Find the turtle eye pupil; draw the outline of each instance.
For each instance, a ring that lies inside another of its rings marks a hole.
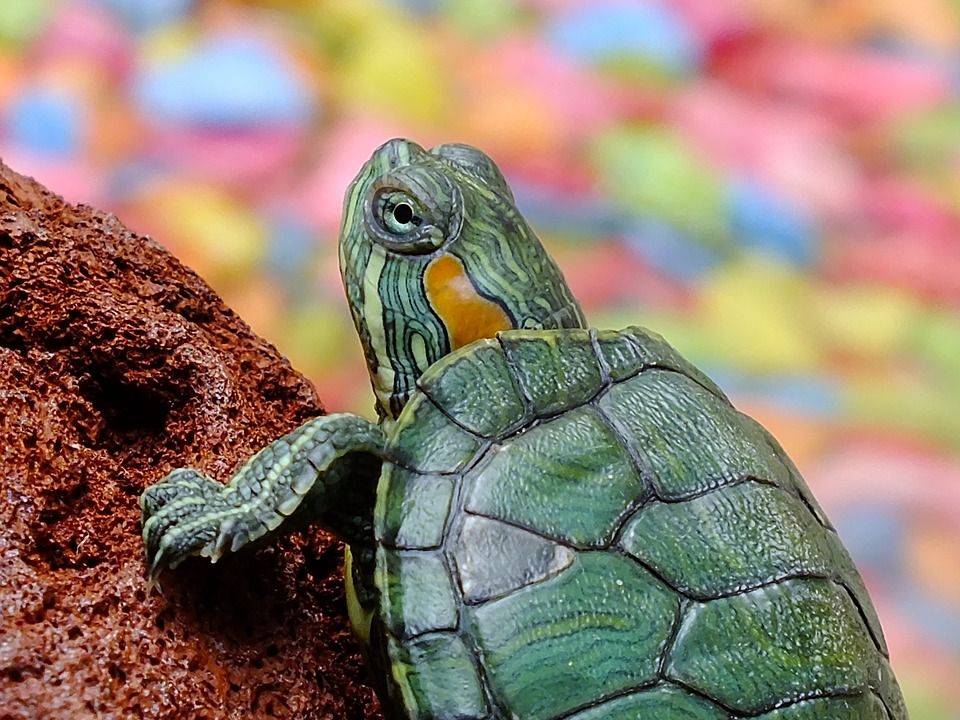
[[[408,203],[398,203],[393,209],[393,215],[396,222],[402,225],[405,225],[409,223],[413,220],[414,216],[413,208]]]

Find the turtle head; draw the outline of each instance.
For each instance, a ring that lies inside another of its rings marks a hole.
[[[365,353],[381,418],[396,418],[414,389],[417,378],[440,357],[475,340],[492,337],[499,331],[514,328],[584,327],[583,315],[559,270],[517,210],[511,192],[498,168],[488,156],[467,145],[445,144],[428,151],[410,141],[395,139],[378,148],[346,191],[340,239],[340,266],[348,301]]]

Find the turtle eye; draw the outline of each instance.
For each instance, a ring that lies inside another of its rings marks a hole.
[[[378,198],[376,214],[383,228],[392,234],[398,236],[405,235],[417,229],[424,221],[417,201],[406,193],[399,191],[392,191],[381,194]]]

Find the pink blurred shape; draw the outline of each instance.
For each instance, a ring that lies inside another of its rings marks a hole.
[[[753,20],[738,0],[670,0],[669,4],[672,10],[681,16],[708,49],[723,40],[743,34],[752,26]]]
[[[258,128],[196,127],[169,124],[152,128],[150,141],[145,144],[152,159],[165,164],[172,164],[191,176],[218,183],[234,189],[256,192],[255,184],[266,183],[289,171],[303,153],[307,129],[298,125]]]
[[[478,55],[476,61],[504,82],[526,88],[545,104],[552,115],[561,119],[571,138],[583,138],[594,134],[601,128],[622,117],[650,111],[656,104],[653,96],[636,87],[629,87],[597,76],[539,42],[515,36],[493,45],[485,52]]]
[[[729,42],[715,48],[710,66],[714,74],[742,89],[786,102],[807,104],[836,121],[855,125],[885,121],[900,115],[936,105],[949,99],[952,94],[950,68],[947,64],[918,57],[866,49],[840,47],[789,38],[754,34],[731,38]]]
[[[595,309],[620,305],[635,307],[658,308],[679,308],[690,304],[691,298],[690,292],[680,284],[658,273],[621,243],[599,241],[591,244],[589,251],[589,262],[584,262],[582,249],[566,260],[562,252],[556,253],[572,291],[588,314]]]
[[[121,81],[125,79],[131,68],[135,52],[133,41],[119,21],[103,7],[87,2],[61,3],[49,23],[45,27],[34,47],[36,61],[40,64],[56,59],[77,59],[92,60],[108,74],[113,81]]]
[[[103,208],[108,205],[105,176],[102,171],[79,158],[63,158],[34,153],[12,146],[0,146],[0,156],[7,165],[19,173],[31,177],[69,202],[74,204],[83,203]]]
[[[960,245],[960,216],[940,202],[927,189],[910,179],[884,174],[866,178],[861,188],[860,206],[866,220],[882,231],[913,234],[918,243],[938,242],[931,238],[956,239],[942,245]],[[960,266],[955,267],[960,273]]]
[[[866,232],[861,235],[846,237],[844,242],[832,247],[824,267],[828,277],[845,281],[862,280],[903,288],[929,300],[960,307],[960,236],[935,234],[921,235],[913,231],[903,229],[892,232]]]
[[[849,438],[842,448],[811,467],[805,474],[820,501],[829,509],[859,504],[866,498],[895,507],[905,515],[936,516],[956,527],[960,536],[960,461],[928,448],[886,437]]]
[[[718,82],[708,82],[693,85],[676,95],[668,112],[668,120],[691,140],[710,160],[730,173],[743,174],[758,179],[775,188],[798,207],[811,211],[821,218],[845,217],[857,195],[857,176],[854,166],[841,147],[843,135],[837,127],[813,108],[770,103],[758,98],[738,93]]]
[[[314,169],[297,184],[291,203],[313,229],[320,232],[335,233],[339,226],[344,190],[356,175],[375,149],[388,140],[395,137],[405,137],[429,146],[423,137],[413,137],[409,128],[366,117],[354,116],[344,119],[328,131],[318,154],[310,165]]]

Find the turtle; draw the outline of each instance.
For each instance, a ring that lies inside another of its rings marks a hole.
[[[720,388],[657,334],[638,325],[615,331],[591,329],[560,270],[518,210],[504,175],[488,155],[468,145],[449,143],[428,150],[409,140],[393,139],[374,151],[346,192],[339,246],[342,280],[371,377],[378,422],[343,412],[317,417],[256,453],[225,485],[190,467],[175,470],[141,494],[142,531],[150,580],[194,554],[216,560],[313,522],[343,539],[349,619],[366,655],[384,711],[390,720],[906,720],[907,714],[876,613],[852,559],[797,469],[769,431],[734,407]]]

